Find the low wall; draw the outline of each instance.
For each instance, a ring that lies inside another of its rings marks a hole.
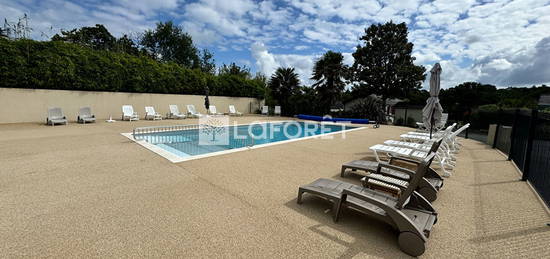
[[[80,107],[89,105],[98,119],[102,120],[111,117],[116,120],[121,119],[121,106],[126,104],[133,105],[135,111],[143,118],[145,106],[154,106],[156,111],[164,116],[169,111],[169,104],[178,104],[180,112],[187,112],[186,105],[193,104],[200,113],[207,113],[204,104],[204,96],[192,95],[157,94],[135,93],[102,92],[55,90],[20,89],[12,88],[0,88],[0,123],[45,122],[48,107],[60,107],[70,121],[75,121]],[[239,112],[245,113],[255,113],[261,102],[256,98],[238,97],[211,96],[209,100],[211,105],[215,105],[219,112],[227,113],[229,105],[234,105]]]

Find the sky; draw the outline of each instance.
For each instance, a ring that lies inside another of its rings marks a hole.
[[[277,67],[294,67],[305,85],[311,84],[311,72],[315,62],[327,50],[342,52],[345,64],[353,64],[352,55],[367,27],[373,24],[382,23],[392,20],[397,23],[406,22],[409,28],[409,40],[414,44],[413,55],[416,59],[415,64],[425,66],[428,72],[436,61],[442,65],[441,88],[448,88],[467,81],[476,81],[502,87],[550,84],[550,0],[516,0],[512,1],[460,0],[437,0],[433,1],[413,0],[269,0],[263,1],[241,0],[145,0],[93,1],[89,0],[73,1],[51,0],[0,0],[0,17],[15,21],[25,13],[29,15],[33,39],[47,40],[61,29],[67,30],[84,26],[105,25],[113,35],[135,34],[154,27],[156,22],[172,20],[190,34],[198,48],[206,48],[212,52],[218,65],[234,62],[239,65],[245,65],[253,71],[270,76]]]

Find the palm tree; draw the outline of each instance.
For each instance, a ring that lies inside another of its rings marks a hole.
[[[285,115],[292,115],[294,108],[288,101],[291,96],[297,93],[299,90],[300,81],[296,72],[294,68],[287,68],[279,67],[274,73],[268,82],[268,86],[271,92],[272,97],[276,100],[278,104],[282,106],[282,113]]]
[[[349,67],[343,64],[343,56],[340,52],[327,51],[315,64],[311,79],[316,81],[312,86],[317,90],[319,97],[319,102],[320,108],[323,113],[327,113],[330,109],[331,106],[341,99],[342,93],[345,87],[345,82],[344,80],[347,76]]]

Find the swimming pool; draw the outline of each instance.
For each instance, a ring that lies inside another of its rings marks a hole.
[[[201,125],[193,125],[183,126],[190,128],[179,130],[170,130],[162,132],[140,133],[126,133],[127,137],[132,138],[142,145],[173,162],[179,162],[192,159],[238,151],[302,139],[332,135],[359,128],[357,127],[339,124],[325,123],[317,123],[290,121],[283,121],[279,122],[270,122],[214,127],[209,127]]]

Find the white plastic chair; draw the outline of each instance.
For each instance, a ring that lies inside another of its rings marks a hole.
[[[161,114],[157,113],[154,108],[155,107],[150,106],[146,106],[145,109],[145,119],[158,120],[162,120],[162,118]]]
[[[276,115],[280,116],[281,114],[281,106],[275,106],[274,109],[274,115]]]
[[[134,110],[132,105],[123,105],[122,108],[122,112],[123,112],[122,116],[122,120],[136,121],[139,120],[139,116]]]
[[[170,112],[169,114],[169,118],[184,119],[186,118],[186,115],[181,113],[180,114],[179,107],[176,105],[169,105]]]
[[[210,104],[209,109],[208,111],[210,115],[223,115],[223,113],[218,113],[217,110],[216,106],[212,105],[211,106]]]
[[[187,105],[186,108],[187,106],[188,115],[191,117],[196,117],[194,118],[202,117],[203,115],[197,112],[194,105]]]
[[[269,113],[269,107],[267,106],[263,106],[261,112],[261,114],[267,116]]]
[[[240,116],[244,115],[242,113],[237,111],[234,105],[229,105],[229,115],[236,116]]]

